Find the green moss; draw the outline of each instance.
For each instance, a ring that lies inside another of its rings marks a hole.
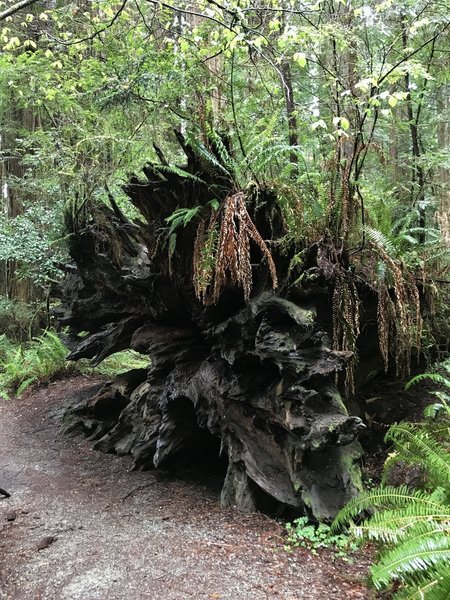
[[[343,473],[348,475],[349,480],[358,492],[362,492],[363,488],[362,473],[359,463],[359,459],[361,458],[361,450],[355,445],[358,443],[354,443],[342,449],[340,461]]]

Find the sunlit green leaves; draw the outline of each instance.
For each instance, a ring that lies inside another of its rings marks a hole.
[[[296,63],[297,62],[300,67],[305,67],[307,63],[307,61],[305,53],[301,52],[296,52],[295,54],[294,52],[293,59]]]

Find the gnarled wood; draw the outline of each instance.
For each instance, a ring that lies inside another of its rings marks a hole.
[[[89,357],[97,361],[127,346],[151,357],[151,367],[148,372],[131,373],[103,387],[94,397],[73,409],[66,417],[69,428],[80,428],[91,436],[99,450],[133,454],[137,468],[181,468],[198,465],[207,466],[220,455],[228,461],[221,502],[246,510],[265,509],[269,500],[321,518],[330,518],[360,487],[358,463],[361,454],[357,436],[363,426],[359,417],[349,415],[334,381],[352,355],[330,349],[330,290],[325,272],[316,265],[313,252],[305,264],[310,273],[302,285],[290,286],[287,275],[288,260],[271,247],[281,286],[274,292],[265,260],[256,246],[251,248],[253,294],[247,303],[241,291],[228,282],[217,304],[203,306],[196,298],[192,282],[192,258],[198,219],[177,230],[176,246],[171,254],[164,236],[165,219],[177,208],[199,206],[198,218],[205,218],[211,196],[223,201],[233,190],[233,184],[220,168],[209,163],[180,137],[188,162],[183,173],[150,164],[145,171],[146,180],[133,179],[125,189],[134,205],[138,208],[146,221],[129,224],[117,209],[102,206],[92,210],[92,220],[73,235],[71,251],[78,273],[66,275],[65,304],[58,314],[62,323],[70,326],[73,334],[87,330],[90,335],[78,341],[69,358]],[[276,239],[281,235],[281,220],[273,192],[260,189],[257,195],[248,194],[248,211],[263,239]]]

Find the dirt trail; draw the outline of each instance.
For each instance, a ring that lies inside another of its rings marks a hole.
[[[62,433],[55,410],[76,392],[93,385],[92,379],[80,378],[54,383],[21,400],[0,401],[0,486],[11,492],[11,499],[0,499],[0,598],[11,600],[89,600],[93,599],[230,600],[363,599],[371,597],[362,583],[367,566],[366,561],[354,566],[332,562],[327,551],[315,557],[303,550],[288,553],[283,550],[282,529],[275,521],[261,515],[243,515],[231,509],[222,509],[218,503],[219,486],[161,476],[154,472],[130,472],[130,459],[94,452],[86,440],[69,438]]]

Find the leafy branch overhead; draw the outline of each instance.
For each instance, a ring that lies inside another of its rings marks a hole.
[[[34,4],[39,0],[23,0],[0,12],[0,21],[4,20],[25,8]]]

